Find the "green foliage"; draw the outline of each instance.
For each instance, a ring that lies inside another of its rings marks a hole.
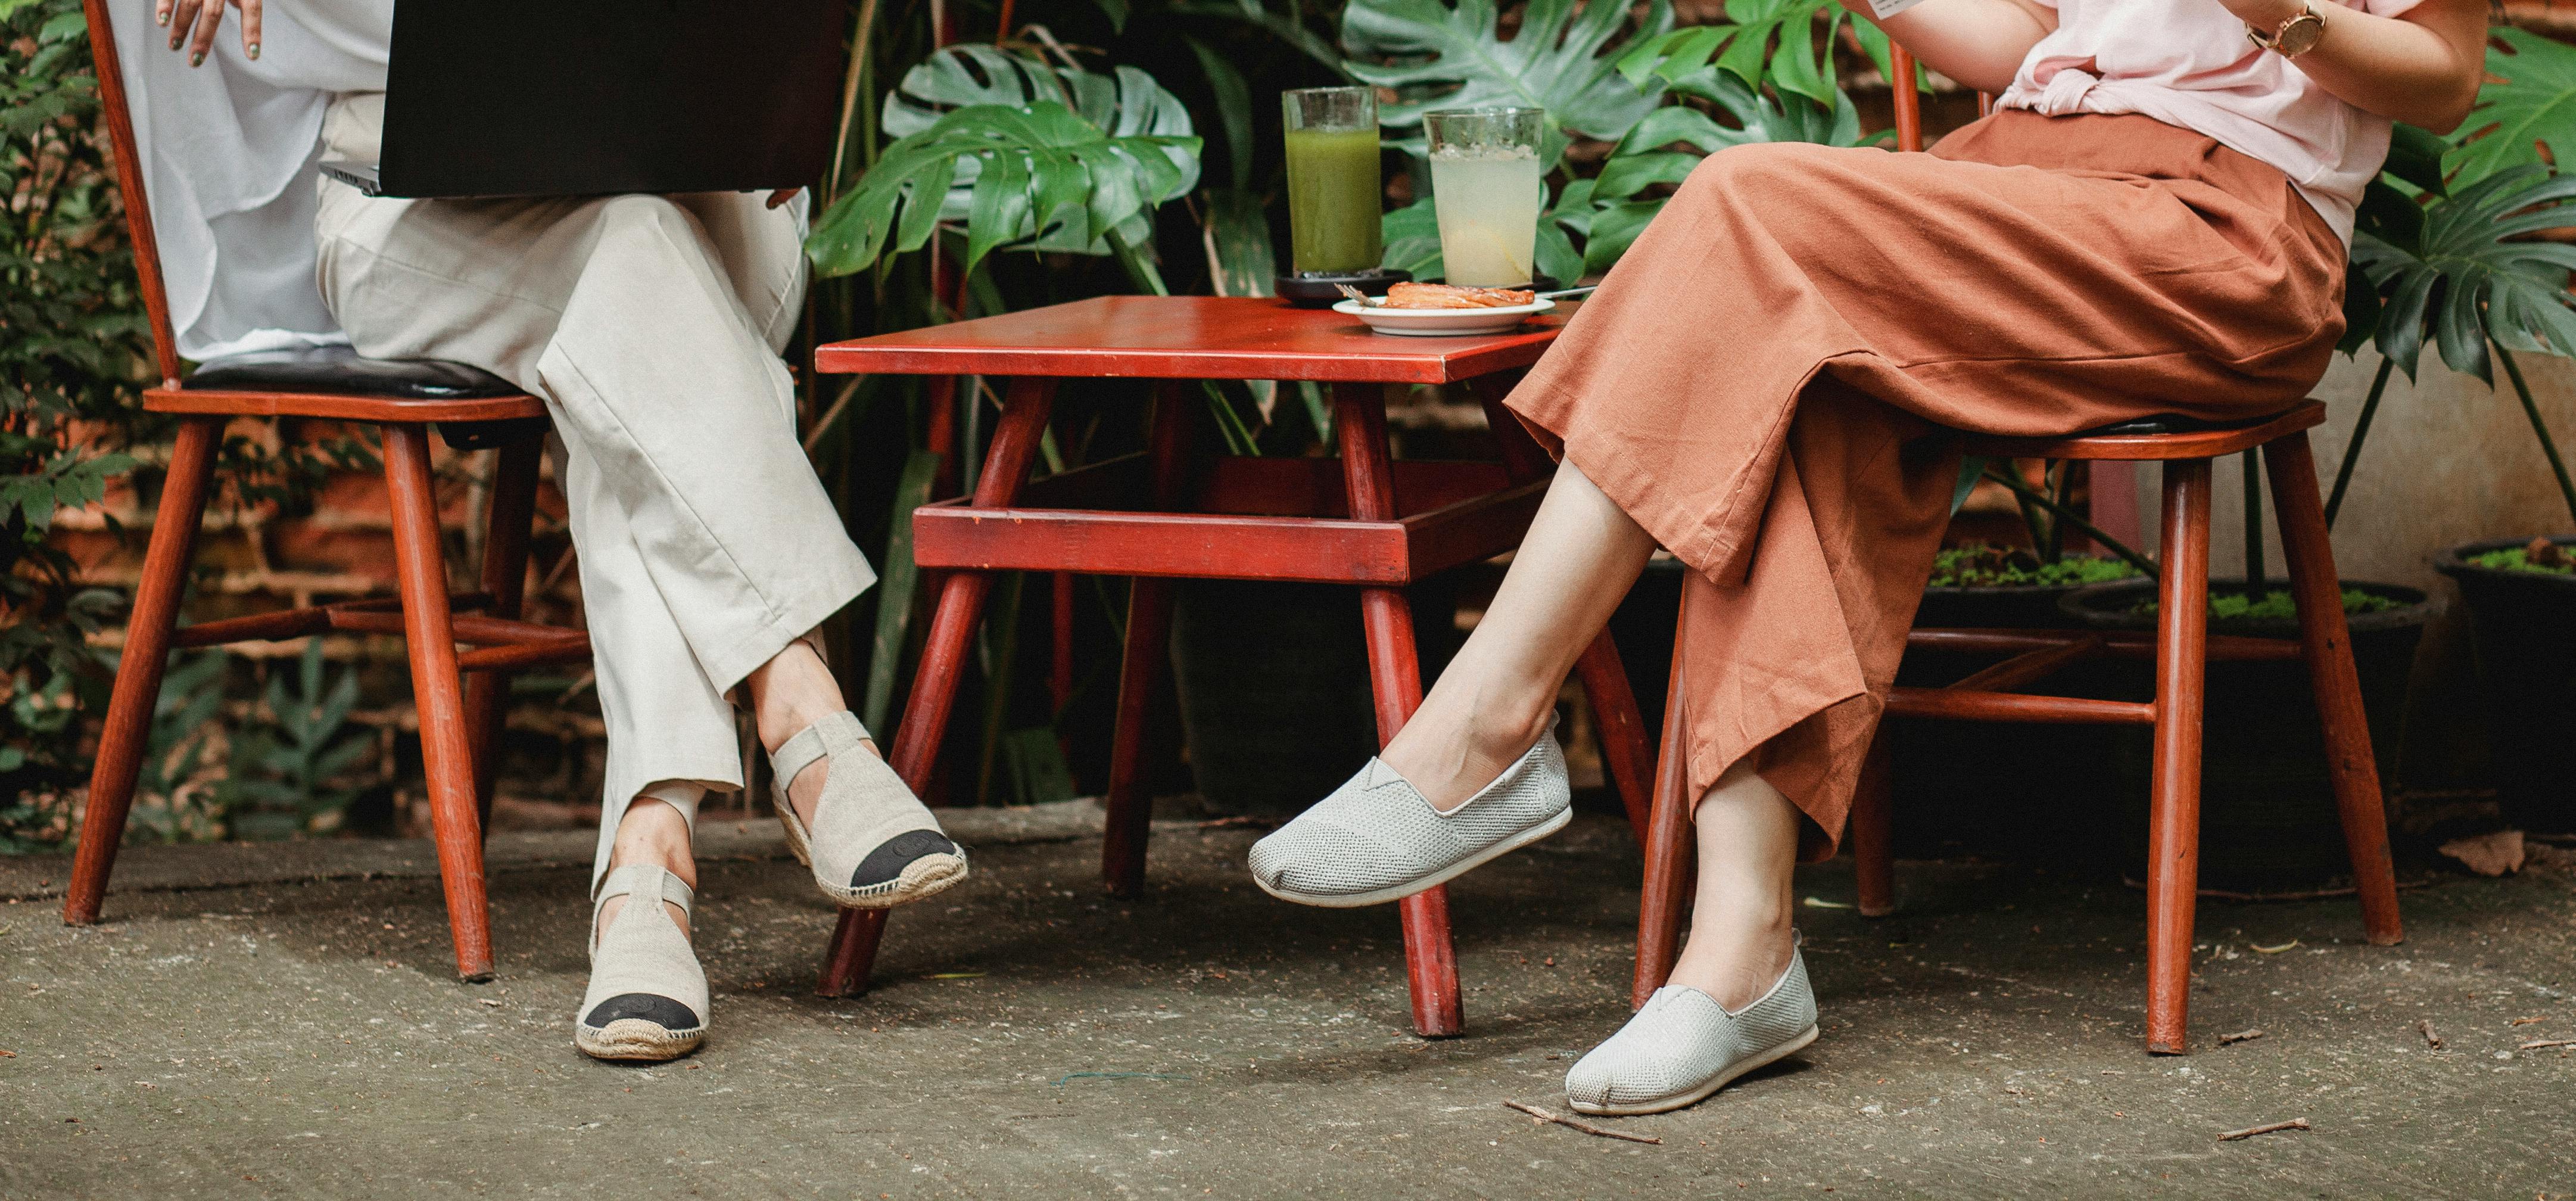
[[[336,827],[341,812],[362,792],[343,779],[372,748],[365,733],[347,733],[347,719],[359,696],[355,668],[347,669],[326,686],[321,640],[311,639],[291,678],[282,670],[271,675],[264,698],[268,724],[250,726],[233,734],[229,771],[216,788],[219,809],[231,834],[237,838],[273,840]]]
[[[2569,225],[2572,215],[2559,207],[2576,194],[2576,177],[2553,176],[2536,164],[2507,168],[2423,208],[2383,187],[2366,196],[2352,250],[2352,262],[2368,285],[2359,301],[2348,297],[2348,310],[2387,357],[2412,376],[2428,336],[2448,367],[2493,383],[2489,341],[2508,349],[2576,356],[2576,298],[2566,291],[2569,270],[2576,269],[2576,246],[2524,239],[2536,231]]]
[[[2266,592],[2259,600],[2241,591],[2213,590],[2209,595],[2208,616],[2211,621],[2287,622],[2296,618],[2296,605],[2291,593],[2282,588]],[[2384,612],[2404,607],[2398,600],[2355,589],[2342,591],[2343,606],[2347,616]],[[2158,601],[2151,596],[2132,607],[2132,613],[2151,615],[2159,611]]]
[[[2489,32],[2503,46],[2489,45],[2486,63],[2488,80],[2480,89],[2477,106],[2463,124],[2444,162],[2444,174],[2453,176],[2455,186],[2466,187],[2514,166],[2564,162],[2576,149],[2576,48],[2513,27],[2496,27]]]
[[[139,302],[87,58],[79,4],[73,0],[22,0],[0,6],[0,615],[0,799],[0,845],[12,848],[59,839],[67,830],[59,792],[87,771],[78,754],[79,714],[104,702],[107,672],[85,643],[115,612],[114,594],[79,585],[74,562],[46,540],[60,510],[98,502],[110,478],[134,466],[119,450],[128,440],[137,385],[148,375],[148,330]]]
[[[2054,587],[2079,586],[2135,578],[2141,574],[2135,566],[2117,557],[2071,554],[2046,563],[2028,551],[1982,544],[1969,544],[1938,552],[1929,585],[1937,587]]]
[[[1546,109],[1555,130],[1602,140],[1617,140],[1658,105],[1661,85],[1640,88],[1618,75],[1617,61],[1672,26],[1668,0],[1649,0],[1635,36],[1606,54],[1602,51],[1629,21],[1630,10],[1623,5],[1591,4],[1578,11],[1574,0],[1529,0],[1515,35],[1507,42],[1499,36],[1497,6],[1490,0],[1351,0],[1343,10],[1344,70],[1361,81],[1395,91],[1399,100],[1381,106],[1381,126],[1390,131],[1416,131],[1388,142],[1418,158],[1428,152],[1419,129],[1424,112],[1450,108],[1527,107]],[[1565,145],[1561,138],[1540,156],[1553,165]]]
[[[2514,547],[2470,556],[2467,561],[2476,566],[2496,570],[2526,572],[2567,576],[2576,574],[2576,557],[2563,552],[2552,556],[2550,562],[2534,561],[2527,547]]]
[[[1145,73],[1121,66],[1113,77],[1045,64],[980,45],[944,49],[911,70],[886,101],[882,126],[899,138],[816,223],[806,248],[819,271],[835,276],[865,270],[888,253],[908,253],[926,246],[941,222],[965,222],[968,272],[997,246],[1027,243],[1036,249],[1106,255],[1148,240],[1153,209],[1196,186],[1200,145],[1183,105]]]

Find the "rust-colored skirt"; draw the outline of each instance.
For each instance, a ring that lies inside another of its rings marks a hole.
[[[2276,412],[2299,400],[2323,373],[2340,332],[2345,247],[2279,171],[2199,135],[2139,115],[2056,117],[2009,110],[1971,124],[1920,155],[1780,143],[1727,148],[1696,170],[1509,400],[1509,406],[1690,567],[1680,654],[1693,796],[1745,755],[1810,818],[1801,855],[1828,857],[1844,828],[1857,775],[1945,527],[1959,458],[1954,430],[2013,435],[2064,434],[2158,413],[2231,420]]]

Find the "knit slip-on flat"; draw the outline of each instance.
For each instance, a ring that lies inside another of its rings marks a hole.
[[[1350,782],[1253,846],[1248,863],[1258,886],[1276,898],[1320,907],[1358,907],[1394,900],[1434,887],[1504,854],[1563,830],[1570,820],[1570,789],[1562,754],[1551,732],[1544,735],[1502,774],[1457,809],[1444,814],[1396,771],[1374,757]]]
[[[825,718],[789,739],[772,756],[777,813],[793,853],[810,868],[818,890],[843,909],[888,908],[929,897],[965,879],[969,871],[965,851],[946,836],[933,815],[886,762],[858,746],[869,734],[856,716],[845,710]],[[810,831],[797,815],[788,795],[789,782],[817,760],[827,760],[827,777]]]
[[[1685,986],[1660,987],[1620,1030],[1578,1061],[1568,1072],[1565,1085],[1568,1102],[1578,1112],[1597,1115],[1632,1115],[1662,1112],[1695,1104],[1742,1076],[1805,1048],[1818,1037],[1817,1010],[1802,955],[1794,943],[1791,963],[1767,993],[1742,1010],[1730,1012],[1706,994]]]
[[[604,1060],[657,1062],[675,1059],[696,1050],[705,1040],[710,1004],[708,984],[689,942],[660,902],[667,901],[693,914],[693,890],[658,864],[633,864],[613,869],[603,881],[594,901],[591,978],[575,1022],[574,1046],[587,1055]],[[624,895],[629,899],[606,929],[599,929],[598,912],[610,898]]]

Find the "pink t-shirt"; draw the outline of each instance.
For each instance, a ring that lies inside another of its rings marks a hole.
[[[2216,0],[2035,0],[2059,10],[2059,28],[2036,44],[1997,105],[2049,114],[2142,114],[2201,134],[2281,170],[2348,244],[2356,203],[2383,164],[2390,141],[2390,121],[2345,103],[2310,80],[2295,63],[2248,41],[2245,24]],[[2326,0],[2392,17],[2413,8],[2421,0]]]

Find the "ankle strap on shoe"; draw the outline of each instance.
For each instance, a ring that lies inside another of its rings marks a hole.
[[[854,713],[845,710],[825,717],[789,739],[770,756],[776,788],[783,796],[792,781],[807,767],[830,754],[854,746],[871,736]]]
[[[605,876],[593,894],[594,914],[608,899],[623,895],[659,895],[661,900],[679,906],[684,914],[693,915],[694,889],[666,869],[656,864],[631,864],[614,869]]]

